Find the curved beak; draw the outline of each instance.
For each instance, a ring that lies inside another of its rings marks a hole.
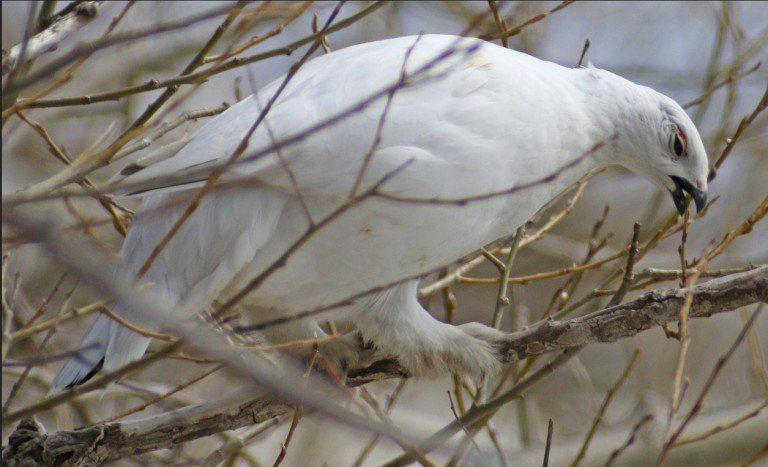
[[[675,176],[670,176],[675,185],[675,190],[671,191],[672,198],[679,213],[683,216],[686,206],[685,192],[690,194],[694,201],[698,212],[699,212],[705,207],[707,200],[707,193],[694,187],[688,180]]]

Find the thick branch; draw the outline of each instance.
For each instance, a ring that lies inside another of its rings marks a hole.
[[[633,336],[643,331],[676,321],[689,289],[659,289],[644,294],[636,300],[563,322],[547,321],[533,330],[507,335],[500,344],[504,361],[511,362],[554,351],[600,342],[613,342],[621,338]],[[727,276],[693,287],[693,300],[689,317],[708,317],[713,314],[731,311],[749,304],[768,301],[768,265],[746,272]]]
[[[56,50],[59,44],[70,35],[89,23],[95,18],[101,1],[87,1],[79,3],[68,13],[56,19],[55,22],[31,38],[25,43],[23,42],[12,47],[9,52],[2,57],[2,76],[8,74],[10,70],[18,66],[21,58],[28,63],[47,53]]]
[[[239,399],[232,403],[212,406],[186,408],[143,421],[90,426],[79,430],[58,432],[48,435],[32,421],[23,421],[11,436],[3,454],[3,463],[10,466],[29,465],[53,465],[66,459],[74,465],[95,465],[134,454],[170,447],[176,444],[223,431],[263,422],[292,410],[289,405],[269,396],[262,396],[245,402]],[[548,321],[531,330],[510,334],[496,343],[503,361],[511,362],[550,352],[601,342],[612,342],[677,320],[679,311],[689,290],[685,289],[659,289],[647,293],[633,301],[584,316],[561,322]],[[752,270],[715,279],[694,287],[690,292],[694,295],[689,317],[707,317],[717,313],[732,311],[749,304],[768,301],[768,265]],[[377,380],[407,375],[395,360],[380,360],[367,368],[350,371],[348,382],[354,386]]]
[[[600,342],[609,343],[679,320],[679,310],[689,289],[657,289],[644,294],[635,300],[587,315],[564,321],[548,320],[526,331],[511,333],[494,343],[499,350],[499,358],[506,363],[527,359],[534,356]],[[755,269],[718,278],[693,287],[693,299],[689,317],[708,317],[717,313],[728,312],[753,303],[768,302],[768,266],[762,266]],[[379,361],[366,368],[350,372],[347,382],[353,385],[365,384],[370,381],[402,376],[406,372],[392,359]]]
[[[176,444],[232,429],[261,423],[290,411],[291,406],[266,395],[256,399],[217,410],[196,410],[190,414],[184,414],[185,408],[157,418],[157,424],[140,424],[140,429],[134,429],[131,423],[98,424],[71,431],[61,431],[48,435],[40,425],[29,419],[23,420],[9,438],[8,445],[3,450],[3,464],[10,467],[35,465],[46,466],[60,465],[99,466],[108,461],[142,453],[172,447]]]

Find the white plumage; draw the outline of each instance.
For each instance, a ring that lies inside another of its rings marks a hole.
[[[316,231],[238,305],[263,321],[331,305],[377,287],[396,284],[327,313],[264,330],[272,340],[305,339],[324,334],[317,322],[331,318],[351,319],[364,337],[384,353],[397,355],[404,366],[417,375],[450,371],[469,373],[490,372],[496,365],[495,353],[488,341],[495,331],[477,324],[454,327],[435,320],[416,301],[418,278],[512,232],[548,201],[591,171],[609,165],[623,165],[671,191],[679,209],[686,190],[701,208],[706,198],[707,157],[697,129],[676,102],[656,92],[595,68],[570,69],[474,39],[431,35],[393,39],[350,47],[309,61],[289,82],[250,139],[248,149],[222,175],[225,188],[210,192],[150,268],[144,279],[169,298],[175,312],[192,315],[213,303],[223,303],[261,274],[311,228],[345,203],[373,147],[357,196],[389,177],[377,190]],[[128,175],[122,185],[145,196],[123,247],[125,267],[135,274],[188,204],[211,171],[229,159],[282,82],[281,78],[206,123],[175,156]],[[78,384],[100,367],[114,369],[143,355],[149,340],[100,315],[83,341],[94,347],[66,365],[54,381],[54,389]],[[270,152],[276,141],[286,141],[330,117],[338,115],[379,92],[382,97],[294,143]],[[555,178],[527,189],[464,203],[448,202],[500,192],[556,174]],[[386,90],[404,77],[388,108],[378,143],[374,139],[388,100]],[[327,350],[337,358],[350,358],[342,343]],[[132,321],[131,311],[117,304],[117,312]]]

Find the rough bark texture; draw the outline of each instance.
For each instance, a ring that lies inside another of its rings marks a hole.
[[[292,408],[275,397],[262,396],[244,403],[240,403],[213,413],[206,413],[195,416],[174,416],[158,418],[158,424],[142,423],[140,429],[126,430],[125,424],[115,423],[47,434],[38,424],[31,420],[22,421],[8,440],[8,445],[3,448],[3,464],[8,466],[69,465],[92,466],[131,455],[171,447],[176,444],[223,431],[259,423],[288,412]],[[689,292],[693,294],[690,317],[707,317],[713,314],[735,310],[743,306],[759,302],[768,302],[768,265],[747,272],[734,274],[698,285],[691,289],[662,289],[651,291],[630,302],[584,316],[561,322],[549,321],[533,329],[510,334],[497,343],[501,358],[508,362],[519,360],[546,353],[598,342],[612,342],[677,320],[680,308]],[[348,383],[355,386],[378,380],[407,375],[394,359],[380,360],[369,367],[350,371]]]
[[[599,342],[612,342],[621,338],[634,336],[640,332],[678,320],[679,311],[688,293],[688,289],[659,289],[647,293],[635,300],[587,315],[562,322],[548,321],[531,330],[507,335],[499,345],[505,362],[512,362],[549,352]],[[715,313],[726,312],[752,303],[768,301],[768,265],[754,270],[728,276],[694,287],[690,317],[708,317]]]
[[[26,62],[33,61],[44,53],[55,51],[60,43],[64,41],[67,37],[90,22],[95,18],[102,1],[85,1],[76,3],[69,12],[57,17],[54,22],[24,43],[14,45],[7,54],[3,52],[2,63],[2,75],[4,76],[19,65],[19,59],[23,57]]]

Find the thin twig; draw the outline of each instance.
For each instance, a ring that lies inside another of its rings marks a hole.
[[[534,234],[524,236],[521,240],[520,248],[521,248],[541,239],[564,218],[571,213],[577,202],[582,196],[587,183],[586,181],[582,181],[575,185],[575,194],[569,199],[564,208],[555,214],[540,228]],[[435,292],[460,281],[463,275],[481,265],[485,256],[481,254],[473,257],[467,260],[460,266],[452,272],[444,274],[444,276],[431,284],[420,289],[419,294],[420,297],[427,297]],[[532,223],[536,223],[539,215],[543,214],[551,205],[549,204],[543,208],[536,214],[532,220],[525,224],[529,227]],[[504,254],[505,250],[503,249],[497,254]],[[570,190],[567,190],[563,195],[567,195]]]
[[[638,434],[644,425],[652,421],[655,418],[649,414],[645,414],[633,427],[629,436],[623,445],[612,452],[607,461],[605,467],[610,467],[620,455],[628,449],[636,440]]]
[[[680,342],[680,348],[677,361],[676,369],[674,375],[672,399],[667,424],[668,430],[671,430],[672,419],[679,409],[682,399],[683,394],[682,387],[684,371],[688,349],[690,345],[691,339],[688,330],[688,320],[693,300],[693,295],[689,292],[686,296],[685,301],[680,310],[679,328],[678,335]],[[701,272],[706,266],[706,258],[702,258],[696,265],[696,269]],[[693,275],[690,282],[691,286],[694,286],[698,280],[698,276]],[[681,248],[681,256],[684,255],[684,249]],[[685,236],[681,243],[684,242]]]
[[[522,239],[525,233],[525,226],[521,226],[517,230],[514,236],[511,244],[506,262],[500,264],[499,269],[500,274],[499,289],[491,326],[495,329],[500,329],[501,321],[504,311],[512,304],[512,299],[510,298],[507,290],[509,285],[509,278],[514,261]]]
[[[2,273],[0,279],[0,300],[2,300],[2,351],[0,360],[5,361],[12,342],[12,336],[11,329],[14,313],[12,306],[12,301],[6,286],[8,278],[7,273],[8,273],[9,255],[5,253],[2,257]]]
[[[754,110],[749,115],[744,117],[740,122],[733,136],[728,141],[726,146],[713,165],[708,176],[709,181],[713,180],[716,176],[719,169],[731,153],[736,143],[747,128],[749,127],[759,114],[763,112],[768,106],[768,83],[766,89],[763,95]]]
[[[51,107],[78,105],[85,105],[93,103],[118,99],[133,94],[148,92],[162,88],[198,82],[200,79],[253,63],[282,55],[290,55],[299,48],[314,41],[324,35],[343,29],[355,23],[359,20],[389,3],[385,0],[376,2],[357,13],[339,22],[321,33],[313,34],[305,37],[285,46],[272,50],[247,57],[235,57],[223,63],[192,73],[164,80],[154,80],[144,84],[120,89],[104,93],[85,96],[58,99],[47,101],[40,100],[31,102],[22,101],[18,104],[20,108]],[[225,12],[232,7],[217,12],[216,16]]]
[[[312,5],[313,1],[306,1],[293,11],[288,17],[275,27],[266,33],[252,38],[242,45],[233,48],[224,54],[214,55],[205,57],[203,63],[219,62],[239,54],[252,47],[261,43],[266,40],[279,34],[290,24],[301,16]],[[316,33],[319,31],[313,31]]]
[[[725,354],[719,358],[710,374],[693,406],[687,414],[679,426],[665,444],[658,460],[657,466],[662,465],[669,452],[675,445],[685,429],[693,418],[700,412],[703,406],[703,400],[712,388],[724,367],[732,357],[745,338],[748,332],[765,306],[762,302],[756,308],[742,329],[734,342]]]
[[[755,464],[759,460],[767,455],[768,455],[768,442],[760,449],[743,464],[742,463],[741,467],[749,467]]]
[[[23,83],[15,85],[4,91],[14,90],[20,87],[26,88],[35,85],[39,81],[50,78],[59,70],[73,62],[81,61],[98,51],[119,44],[133,42],[140,39],[185,28],[216,17],[231,11],[232,6],[228,4],[184,19],[179,21],[162,24],[155,24],[150,28],[113,35],[88,43],[81,44],[69,53],[51,62],[25,78]],[[9,110],[13,113],[27,107],[22,101],[18,106],[11,107],[3,112],[4,118]]]
[[[94,391],[102,388],[109,383],[118,379],[138,369],[143,368],[165,357],[169,354],[177,349],[179,342],[166,346],[163,350],[147,355],[141,359],[130,363],[114,371],[97,376],[85,383],[81,385],[73,387],[15,411],[6,413],[3,419],[3,424],[6,425],[22,419],[39,412],[50,409],[79,395]]]
[[[736,73],[721,81],[713,85],[698,97],[681,106],[686,109],[704,102],[716,91],[724,86],[728,85],[753,73],[760,69],[762,62],[759,62],[744,72]]]
[[[449,401],[450,409],[456,421],[460,421],[460,417],[456,410],[454,405],[452,396],[450,391],[446,391]],[[465,434],[467,440],[471,441],[471,442],[479,451],[479,447],[474,440],[472,434],[467,430],[466,426],[462,425],[461,427]]]
[[[127,233],[127,229],[125,221],[127,210],[105,196],[95,195],[94,197],[111,217],[115,229],[124,237]],[[38,133],[45,141],[52,155],[69,167],[72,163],[69,158],[53,140],[49,133],[40,123],[29,120],[23,112],[19,111],[18,116]],[[89,189],[95,186],[88,177],[84,177],[77,182],[84,188]]]
[[[738,237],[752,232],[754,225],[768,214],[768,196],[766,196],[755,210],[751,213],[749,217],[736,228],[727,233],[720,242],[711,250],[704,255],[708,262],[719,255]]]
[[[553,420],[550,418],[548,422],[548,426],[547,435],[544,454],[543,467],[548,467],[549,463],[549,458],[554,428]]]
[[[476,423],[480,423],[510,401],[518,398],[539,382],[563,365],[578,352],[579,348],[575,348],[564,352],[550,361],[540,369],[529,376],[501,395],[486,402],[475,406],[457,420],[447,425],[429,438],[419,446],[419,451],[426,454],[441,445],[451,436],[461,430],[463,426],[469,426]],[[412,454],[406,453],[384,464],[389,467],[408,465],[412,458]]]
[[[277,416],[258,426],[241,436],[236,436],[229,440],[225,444],[209,454],[199,465],[201,467],[215,467],[220,465],[228,457],[230,457],[230,465],[239,451],[242,456],[242,450],[248,443],[252,442],[258,436],[279,424],[281,421],[281,417]],[[258,466],[258,464],[253,465]]]
[[[499,31],[499,38],[504,48],[509,48],[509,36],[506,35],[507,26],[505,22],[500,16],[498,9],[497,0],[487,0],[492,13],[494,21]]]
[[[489,34],[480,36],[480,38],[489,41],[500,39],[503,37],[507,38],[512,37],[522,32],[525,27],[538,22],[542,20],[573,3],[575,0],[565,0],[548,11],[537,15],[533,17],[521,24],[512,28],[508,29],[502,33],[493,35]]]
[[[198,382],[217,371],[221,369],[226,365],[222,364],[219,364],[210,369],[205,371],[167,391],[137,406],[114,415],[103,420],[98,423],[106,424],[126,417],[144,410],[149,407],[161,401]]]
[[[670,280],[679,279],[684,275],[683,271],[676,269],[662,269],[649,267],[643,269],[635,274],[635,284],[647,279],[660,280]],[[685,275],[689,277],[698,273],[700,278],[709,278],[720,277],[732,274],[749,271],[767,265],[765,264],[752,265],[734,268],[710,269],[699,271],[693,266],[687,268]]]
[[[607,305],[606,307],[611,307],[620,304],[634,281],[634,268],[635,258],[638,253],[638,246],[640,231],[640,224],[635,223],[633,229],[633,236],[630,245],[630,249],[627,258],[624,277],[619,288]]]
[[[131,322],[113,311],[109,307],[105,306],[97,310],[107,315],[122,326],[143,336],[157,339],[172,343],[178,341],[174,336],[142,327]]]
[[[588,38],[585,41],[579,60],[576,67],[578,68],[583,66],[583,62],[587,52],[588,51],[590,46],[590,42]]]
[[[768,370],[763,354],[763,347],[760,341],[760,335],[757,322],[747,336],[753,369],[756,377],[760,382],[763,388],[766,397],[768,397]],[[741,315],[743,322],[746,323],[749,317],[747,310],[742,310]]]
[[[10,368],[17,367],[32,367],[52,363],[73,357],[77,357],[82,353],[94,348],[99,344],[91,344],[93,345],[81,347],[76,349],[55,354],[29,358],[19,361],[4,360],[1,366]]]
[[[191,73],[203,64],[203,60],[208,52],[212,49],[246,5],[246,1],[242,0],[236,3],[229,11],[223,22],[217,27],[212,35],[205,44],[185,67],[180,75],[186,75]],[[149,121],[152,116],[158,111],[160,107],[172,97],[178,89],[178,87],[167,87],[152,103],[148,105],[144,112],[137,118],[133,122],[123,133],[119,139],[131,133]]]
[[[768,407],[768,401],[765,401],[756,408],[740,417],[732,421],[718,425],[700,434],[680,439],[675,443],[674,447],[680,446],[704,440],[712,436],[735,427],[746,421],[759,415],[764,408]]]
[[[295,431],[303,415],[303,406],[300,402],[296,406],[288,432],[284,441],[280,446],[280,451],[272,467],[278,467],[283,461],[287,453],[287,449]],[[319,353],[319,347],[317,343],[313,347],[313,351],[307,366],[306,378],[311,373]]]
[[[95,312],[99,311],[107,305],[103,302],[98,302],[83,307],[74,309],[68,312],[59,315],[55,317],[41,322],[33,326],[24,327],[10,334],[10,339],[6,342],[13,343],[28,338],[35,334],[42,332],[57,325],[62,322],[76,318],[83,317]],[[4,340],[4,345],[7,340]]]
[[[187,122],[217,115],[228,109],[229,105],[225,103],[217,107],[185,112],[179,117],[173,121],[161,124],[158,128],[147,134],[137,141],[126,145],[114,154],[113,161],[119,160],[133,153],[144,149],[163,136]],[[136,162],[126,167],[121,170],[121,175],[128,175],[136,172],[142,169],[152,161],[151,155],[143,156]],[[180,140],[186,142],[186,139]]]
[[[386,415],[390,414],[391,410],[399,399],[408,380],[406,379],[401,379],[396,387],[387,399],[383,413]],[[353,464],[353,467],[360,467],[373,449],[381,437],[380,435],[375,434],[363,449]]]
[[[641,353],[640,349],[636,349],[633,353],[628,363],[620,377],[608,391],[598,412],[576,457],[571,464],[571,467],[576,467],[584,458],[589,447],[591,441],[598,428],[602,422],[608,407],[615,395],[628,378],[637,359]]]

